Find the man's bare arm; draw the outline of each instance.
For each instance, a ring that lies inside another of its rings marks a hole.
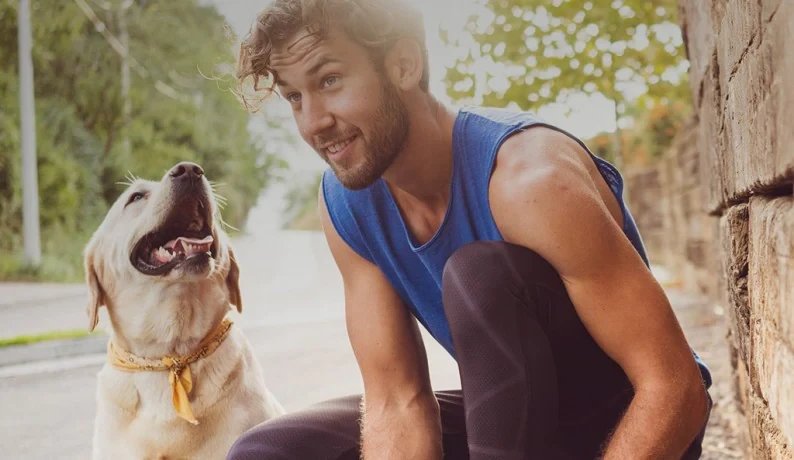
[[[348,335],[362,375],[365,396],[363,408],[362,440],[362,455],[364,460],[377,459],[389,460],[394,459],[440,460],[442,456],[440,417],[437,403],[431,387],[425,350],[419,330],[411,314],[377,266],[358,255],[340,238],[333,226],[320,192],[319,210],[324,231],[333,256],[342,275],[344,286]]]
[[[511,143],[508,151],[500,152],[490,191],[494,217],[506,240],[530,248],[548,260],[560,274],[580,318],[599,346],[623,368],[635,389],[635,397],[613,435],[604,458],[680,458],[704,424],[707,410],[706,395],[699,370],[665,293],[609,212],[583,162],[587,152],[563,134],[529,130]]]

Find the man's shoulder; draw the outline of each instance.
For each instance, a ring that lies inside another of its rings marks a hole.
[[[522,184],[527,185],[528,181],[540,180],[551,175],[563,174],[567,171],[584,167],[589,158],[590,154],[583,144],[571,135],[551,125],[545,124],[538,124],[518,132],[506,140],[498,149],[496,159],[492,181],[497,186],[503,182],[511,183],[517,180]]]
[[[578,226],[584,208],[593,204],[598,197],[585,162],[589,153],[575,140],[564,133],[544,127],[538,127],[518,134],[505,143],[500,150],[489,190],[490,203],[495,223],[507,241],[525,245],[535,250],[549,250],[557,240],[554,232],[560,232],[562,221]]]

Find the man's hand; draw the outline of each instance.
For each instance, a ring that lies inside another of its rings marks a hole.
[[[377,266],[355,253],[339,236],[329,218],[321,192],[318,203],[323,227],[331,251],[343,278],[346,308],[346,319],[349,338],[362,375],[365,396],[363,405],[362,452],[364,460],[390,460],[395,459],[438,460],[442,458],[441,424],[438,404],[431,387],[427,359],[420,332],[412,315]]]
[[[607,204],[614,196],[604,197],[598,190],[605,191],[601,176],[593,177],[593,161],[579,144],[564,134],[544,128],[536,127],[510,138],[500,151],[490,189],[492,211],[498,227],[507,241],[528,247],[544,257],[559,273],[581,320],[599,346],[623,368],[635,390],[635,397],[613,436],[606,453],[606,458],[680,458],[705,423],[707,409],[706,394],[696,362],[665,294],[623,232]]]

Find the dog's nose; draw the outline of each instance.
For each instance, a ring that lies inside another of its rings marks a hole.
[[[170,170],[169,175],[173,178],[196,178],[201,177],[204,173],[203,169],[198,165],[194,163],[190,162],[181,162],[176,165]]]

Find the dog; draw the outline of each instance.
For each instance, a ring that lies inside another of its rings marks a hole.
[[[222,230],[215,194],[200,165],[183,161],[169,170],[159,182],[135,179],[114,203],[84,249],[84,263],[87,283],[91,292],[87,313],[91,332],[97,326],[99,309],[106,306],[111,328],[107,361],[97,375],[97,408],[93,438],[93,459],[223,459],[235,441],[250,428],[285,412],[264,383],[263,373],[243,332],[227,316],[233,307],[241,313],[240,270],[228,235]]]

